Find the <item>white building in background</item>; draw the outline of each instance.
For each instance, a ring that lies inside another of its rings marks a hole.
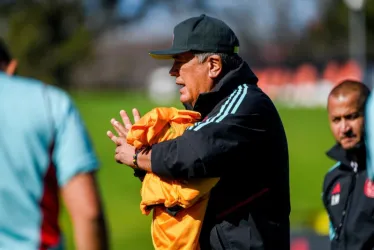
[[[179,88],[175,82],[175,78],[170,76],[169,73],[170,67],[161,67],[157,68],[150,73],[147,82],[147,89],[148,97],[154,102],[159,105],[169,105],[173,103],[177,100],[179,94],[178,93]]]

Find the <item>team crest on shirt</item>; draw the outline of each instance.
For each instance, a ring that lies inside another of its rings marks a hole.
[[[369,180],[371,179],[366,179],[366,181],[364,187],[364,192],[366,196],[370,198],[374,198],[374,185],[373,181]]]
[[[331,193],[332,197],[331,195],[331,206],[333,206],[338,205],[340,201],[340,197],[341,187],[340,183],[338,182],[334,187]]]

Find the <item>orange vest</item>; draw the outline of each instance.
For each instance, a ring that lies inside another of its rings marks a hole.
[[[208,201],[210,190],[218,183],[219,178],[196,179],[185,181],[180,181],[163,179],[152,173],[147,173],[142,183],[141,194],[142,198],[140,208],[143,214],[148,215],[153,208],[153,217],[151,229],[152,238],[155,249],[164,250],[164,249],[195,250],[199,249],[199,237]],[[137,123],[133,125],[127,136],[127,142],[137,148],[139,148],[175,138],[183,134],[187,127],[191,126],[196,122],[200,120],[201,116],[198,112],[185,110],[179,110],[175,108],[155,108],[140,119]],[[172,207],[177,205],[183,207],[174,217],[166,212],[166,208]]]

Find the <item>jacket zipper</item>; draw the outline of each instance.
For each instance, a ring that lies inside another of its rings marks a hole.
[[[346,234],[346,218],[348,217],[348,213],[351,207],[351,199],[352,201],[354,187],[356,186],[356,180],[358,175],[357,170],[357,163],[356,162],[353,163],[356,163],[354,166],[352,166],[354,173],[352,176],[352,180],[350,185],[349,186],[348,197],[346,202],[342,213],[342,217],[338,226],[335,230],[336,234],[335,239],[338,240],[342,234],[343,228],[344,225],[344,234]]]
[[[341,221],[338,226],[337,233],[335,239],[338,240],[342,234],[347,235],[346,229],[347,231],[347,224],[346,226],[349,210],[350,212],[351,205],[351,201],[353,198],[353,194],[354,188],[356,184],[358,175],[357,168],[357,163],[355,162],[351,162],[351,165],[354,171],[354,173],[352,176],[352,180],[349,189],[348,197],[344,208],[342,213],[342,217]],[[346,244],[344,247],[346,248]]]

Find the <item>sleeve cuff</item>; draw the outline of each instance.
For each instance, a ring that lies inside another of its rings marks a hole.
[[[99,168],[100,163],[96,160],[88,160],[83,164],[79,165],[76,167],[75,167],[74,171],[67,173],[63,176],[57,172],[58,182],[59,182],[59,186],[62,187],[65,185],[75,176],[82,173],[88,173],[97,171]]]
[[[173,176],[167,166],[165,157],[163,157],[167,154],[165,153],[170,151],[170,144],[174,142],[161,142],[163,143],[154,144],[152,147],[151,162],[152,172],[158,176],[171,179],[173,178]]]

